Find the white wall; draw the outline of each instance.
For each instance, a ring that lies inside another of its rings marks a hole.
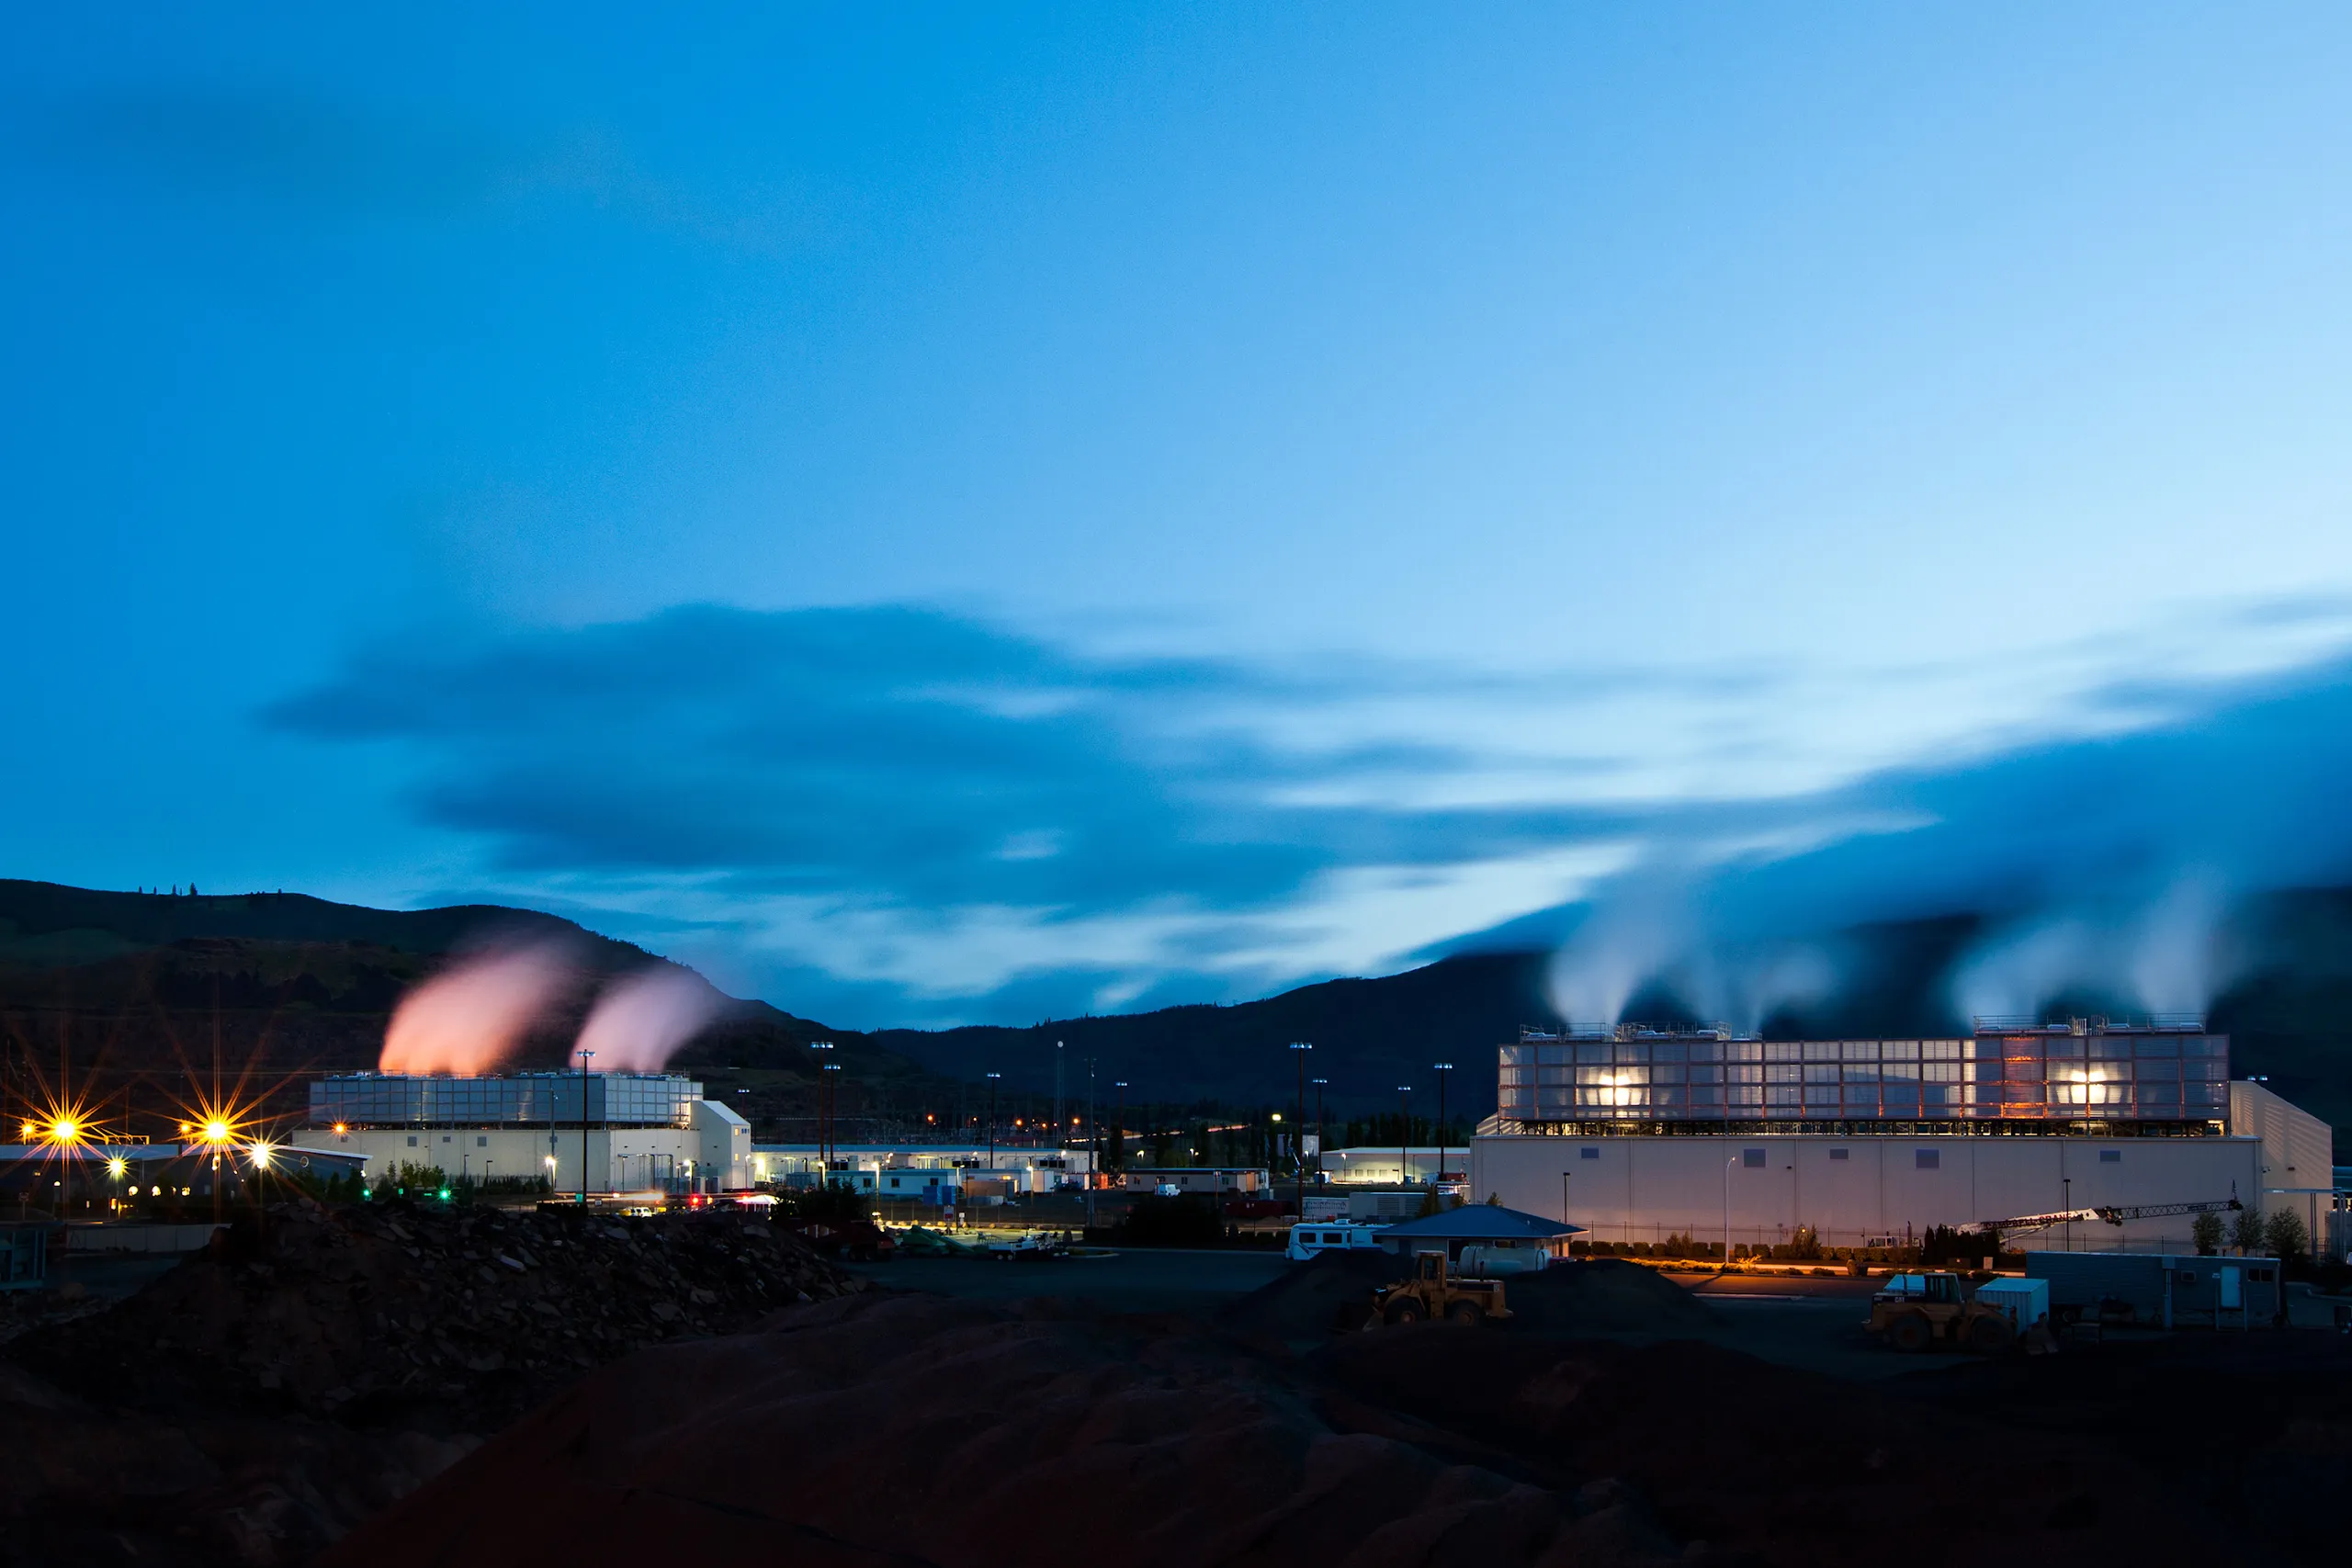
[[[1928,1227],[2096,1205],[2169,1202],[2252,1197],[2262,1185],[2260,1142],[2238,1137],[2099,1139],[2045,1136],[1929,1136],[1917,1138],[1617,1136],[1589,1139],[1544,1136],[1480,1136],[1472,1145],[1473,1200],[1496,1194],[1507,1207],[1562,1218],[1562,1175],[1567,1174],[1566,1218],[1604,1241],[1656,1241],[1682,1231],[1703,1242],[1724,1236],[1726,1163],[1760,1149],[1763,1168],[1736,1164],[1728,1172],[1734,1244],[1784,1243],[1800,1225],[1812,1225],[1826,1246],[1858,1246],[1872,1235],[1919,1234]],[[2097,1222],[2074,1227],[2076,1248],[2193,1251],[2187,1216],[2114,1227]],[[1935,1169],[1919,1167],[1919,1150],[1935,1151]],[[2057,1231],[2041,1245],[2064,1246]]]

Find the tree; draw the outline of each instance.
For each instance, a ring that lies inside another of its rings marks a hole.
[[[2250,1206],[2239,1210],[2235,1215],[2231,1229],[2231,1240],[2233,1247],[2242,1253],[2259,1253],[2264,1246],[2264,1220],[2261,1211],[2256,1207]]]
[[[2284,1261],[2301,1259],[2309,1250],[2309,1235],[2303,1220],[2290,1209],[2282,1208],[2269,1213],[2264,1221],[2263,1238],[2268,1251]]]
[[[2192,1238],[2197,1253],[2200,1256],[2213,1256],[2218,1254],[2222,1247],[2224,1234],[2223,1223],[2218,1213],[2208,1212],[2197,1214],[2192,1221]]]

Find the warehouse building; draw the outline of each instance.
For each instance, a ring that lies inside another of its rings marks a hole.
[[[732,1109],[703,1098],[703,1085],[673,1074],[528,1072],[472,1077],[361,1073],[326,1077],[311,1083],[306,1145],[359,1154],[369,1181],[387,1179],[403,1164],[439,1168],[450,1180],[547,1179],[556,1192],[581,1190],[594,1193],[729,1190],[752,1186],[751,1128]]]
[[[2324,1242],[2340,1216],[2328,1160],[2332,1131],[2258,1084],[2229,1081],[2229,1039],[2188,1020],[2132,1024],[2083,1018],[2048,1025],[1986,1021],[1964,1038],[1770,1042],[1714,1028],[1529,1031],[1499,1050],[1498,1114],[1482,1124],[1470,1154],[1473,1195],[1588,1227],[1597,1240],[1657,1242],[1677,1235],[1741,1246],[1784,1245],[1807,1229],[1826,1247],[1898,1245],[1935,1227],[2071,1213],[2081,1217],[2046,1231],[2057,1245],[2097,1250],[2191,1252],[2190,1214],[2132,1213],[2235,1199],[2249,1207],[2294,1209]]]
[[[751,1150],[753,1183],[783,1187],[813,1186],[826,1179],[887,1198],[949,1203],[965,1186],[1001,1196],[1041,1193],[1085,1184],[1092,1157],[1088,1148],[1049,1146],[1014,1147],[978,1144],[759,1144]]]

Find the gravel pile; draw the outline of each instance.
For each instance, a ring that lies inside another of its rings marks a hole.
[[[107,1312],[22,1334],[1,1353],[86,1397],[143,1408],[219,1408],[222,1402],[334,1417],[348,1425],[409,1420],[428,1406],[438,1427],[479,1432],[496,1428],[582,1371],[662,1340],[740,1330],[774,1309],[861,1289],[861,1283],[758,1220],[727,1213],[640,1219],[395,1204],[330,1209],[308,1201],[280,1206],[215,1235],[213,1246]]]

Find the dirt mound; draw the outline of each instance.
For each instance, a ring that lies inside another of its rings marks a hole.
[[[1269,1355],[1184,1318],[1090,1314],[1068,1301],[1013,1309],[881,1292],[790,1310],[760,1334],[660,1348],[595,1373],[328,1552],[320,1568],[401,1568],[417,1562],[628,1559],[741,1549],[826,1568],[924,1562],[946,1568],[1011,1568],[1049,1540],[1056,1552],[1142,1568],[1227,1564],[1623,1563],[1653,1561],[1883,1568],[1892,1541],[1918,1568],[2064,1561],[2080,1568],[2153,1568],[2269,1556],[2245,1519],[2217,1517],[2203,1495],[2148,1472],[2138,1431],[2095,1438],[2021,1427],[1998,1408],[1950,1409],[1912,1391],[1804,1373],[1688,1339],[1648,1345],[1447,1329],[1333,1336],[1312,1356]],[[2182,1463],[2211,1468],[2211,1451],[2184,1450]]]
[[[1406,1277],[1405,1262],[1384,1250],[1329,1251],[1292,1267],[1271,1282],[1234,1301],[1216,1314],[1218,1325],[1231,1332],[1261,1339],[1288,1342],[1317,1339],[1333,1332],[1359,1329],[1364,1326],[1374,1289]]]
[[[142,1407],[220,1407],[223,1403],[327,1415],[358,1425],[431,1406],[440,1426],[483,1432],[505,1423],[583,1370],[654,1342],[741,1328],[775,1307],[859,1288],[851,1278],[759,1221],[724,1213],[636,1220],[399,1204],[330,1210],[305,1201],[217,1233],[213,1247],[106,1313],[20,1336],[3,1353],[86,1397]]]
[[[1361,1568],[1447,1561],[1510,1565],[1661,1562],[1682,1555],[1623,1488],[1555,1471],[1489,1467],[1490,1455],[1430,1427],[1327,1414],[1283,1379],[1280,1367],[1193,1325],[1073,1314],[1032,1314],[931,1298],[873,1296],[797,1309],[763,1334],[665,1348],[599,1372],[328,1552],[321,1568],[406,1568],[417,1562],[695,1557],[734,1549],[819,1565],[1014,1565],[1050,1541],[1055,1554],[1141,1568],[1341,1562]]]
[[[1705,1329],[1716,1322],[1714,1314],[1689,1292],[1653,1269],[1623,1260],[1602,1258],[1556,1266],[1537,1274],[1510,1278],[1506,1290],[1511,1326],[1521,1332],[1568,1336],[1619,1333],[1670,1334]]]
[[[1493,1326],[1521,1333],[1568,1337],[1624,1332],[1670,1334],[1703,1329],[1715,1322],[1709,1309],[1686,1291],[1654,1271],[1623,1260],[1602,1259],[1554,1267],[1539,1274],[1510,1277],[1505,1294],[1512,1317]],[[1326,1252],[1229,1305],[1219,1316],[1219,1324],[1232,1332],[1261,1339],[1295,1343],[1365,1327],[1374,1289],[1406,1277],[1407,1264],[1385,1251]]]
[[[51,1561],[95,1517],[139,1551],[151,1540],[182,1562],[289,1561],[329,1540],[595,1366],[667,1339],[740,1330],[783,1306],[862,1289],[860,1282],[757,1221],[725,1213],[639,1220],[400,1205],[329,1210],[304,1201],[216,1234],[213,1246],[104,1312],[28,1328],[0,1348],[14,1370],[0,1389],[0,1408],[27,1416],[54,1405],[54,1420],[103,1450],[123,1411],[137,1413],[135,1455],[152,1436],[184,1455],[175,1467],[109,1464],[0,1490],[0,1537],[28,1561]]]

